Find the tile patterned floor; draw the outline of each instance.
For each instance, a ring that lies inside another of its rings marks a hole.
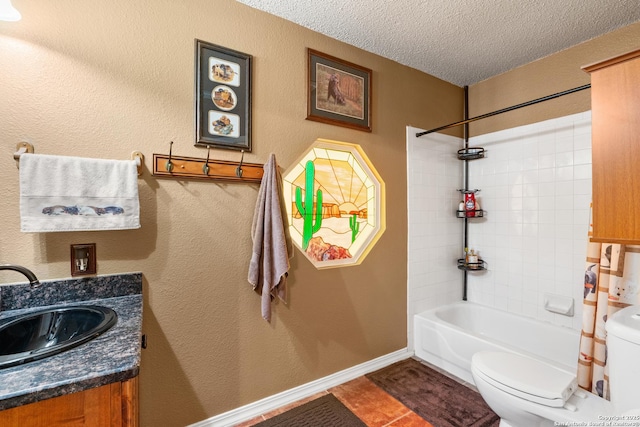
[[[329,393],[333,393],[337,398],[369,427],[433,427],[431,424],[416,414],[365,377],[360,377],[353,380],[273,411],[242,423],[236,425],[236,427],[249,427],[288,410]],[[472,388],[470,384],[462,383]]]

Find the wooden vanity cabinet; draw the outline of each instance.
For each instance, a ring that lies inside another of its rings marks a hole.
[[[76,393],[69,394],[9,409],[0,412],[0,427],[60,427],[64,426],[83,427],[138,427],[138,376],[126,381],[114,383]]]
[[[632,52],[582,68],[591,75],[592,139],[593,240],[601,242],[640,243],[640,49]]]

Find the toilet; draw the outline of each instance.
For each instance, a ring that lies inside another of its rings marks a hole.
[[[476,352],[472,357],[471,370],[476,387],[485,401],[500,418],[500,427],[513,427],[556,426],[560,423],[575,423],[604,422],[624,415],[640,413],[640,406],[637,394],[637,386],[640,382],[640,330],[640,306],[629,306],[616,313],[606,322],[609,371],[610,401],[578,388],[576,374],[527,356],[514,353],[487,351]]]

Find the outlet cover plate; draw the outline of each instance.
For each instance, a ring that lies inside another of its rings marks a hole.
[[[89,244],[71,244],[70,247],[71,272],[71,276],[91,275],[97,273],[96,250],[96,243],[91,243]],[[85,262],[80,261],[84,258]]]

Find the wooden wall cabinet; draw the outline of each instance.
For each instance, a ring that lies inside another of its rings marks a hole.
[[[640,49],[629,53],[591,65],[582,68],[591,74],[592,138],[593,240],[601,242],[640,243]]]
[[[0,426],[7,427],[60,427],[64,426],[85,427],[139,427],[138,402],[138,376],[126,381],[114,383],[91,389],[0,411]]]

